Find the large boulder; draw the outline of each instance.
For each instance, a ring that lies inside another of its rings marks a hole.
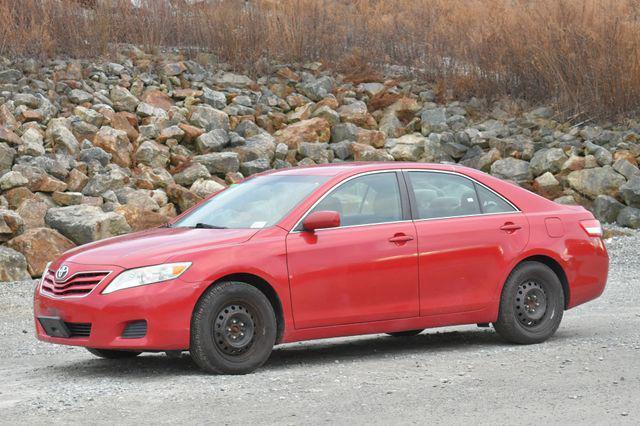
[[[223,111],[214,108],[208,105],[198,105],[193,108],[189,121],[193,125],[210,131],[216,129],[221,129],[228,131],[230,126],[229,115]]]
[[[627,205],[633,207],[640,208],[640,176],[634,175],[624,184],[620,186],[620,193],[624,200]]]
[[[611,166],[593,168],[578,170],[571,172],[567,177],[567,181],[571,188],[593,199],[602,194],[614,197],[619,193],[620,186],[625,183],[625,178],[621,175],[615,172]]]
[[[179,185],[175,184],[171,184],[167,186],[166,191],[168,197],[170,201],[179,207],[180,211],[184,211],[190,208],[199,202],[202,201],[202,197],[195,194],[189,190]]]
[[[14,236],[22,234],[24,232],[25,228],[24,220],[15,212],[11,210],[0,209],[0,243],[8,240],[14,237]]]
[[[126,168],[131,167],[133,147],[129,140],[127,133],[125,131],[116,129],[108,126],[103,126],[96,135],[94,141],[94,145],[101,148],[108,153],[112,155],[112,161],[122,167]]]
[[[134,205],[122,205],[115,208],[115,212],[123,216],[130,227],[131,227],[132,231],[139,231],[160,226],[167,222],[167,217],[161,213],[147,210]]]
[[[298,122],[290,125],[281,130],[277,131],[274,135],[275,140],[279,143],[284,143],[291,149],[297,149],[300,142],[319,142],[324,143],[329,141],[331,137],[331,129],[329,123],[323,118],[316,117]]]
[[[110,97],[114,107],[118,111],[135,112],[136,108],[140,101],[127,89],[123,87],[119,86],[114,86],[110,93]]]
[[[616,221],[618,225],[636,229],[640,229],[640,209],[632,207],[625,207],[619,213]]]
[[[77,206],[72,206],[52,208],[46,213],[45,220],[48,226],[56,230],[77,244],[85,244],[97,240],[127,233],[131,231],[130,227],[123,216],[114,212],[105,213],[98,207],[86,205],[81,205]]]
[[[408,134],[396,139],[390,139],[386,142],[385,146],[396,161],[416,161],[424,154],[426,138],[418,134]]]
[[[552,148],[550,149],[543,149],[536,152],[530,162],[530,169],[534,177],[535,176],[539,176],[547,172],[554,174],[560,172],[562,166],[568,159],[563,150],[559,148]]]
[[[76,246],[74,243],[53,229],[45,228],[37,228],[26,230],[23,234],[12,239],[6,244],[11,248],[23,254],[26,260],[29,274],[33,277],[37,277],[41,276],[48,262],[59,257],[62,253]]]
[[[30,279],[30,276],[27,270],[27,263],[25,257],[20,253],[11,248],[4,246],[0,246],[0,282],[9,281],[17,281]]]
[[[233,173],[238,172],[240,163],[238,153],[232,152],[222,152],[220,153],[213,153],[196,156],[192,159],[196,162],[204,165],[211,174],[218,175],[224,175],[227,173]]]
[[[598,195],[594,201],[592,210],[595,217],[599,220],[606,223],[615,223],[620,211],[626,207],[613,197],[606,195]]]
[[[186,187],[191,185],[197,180],[202,178],[207,179],[211,177],[210,173],[205,165],[195,162],[179,172],[173,175],[174,181],[178,184]]]
[[[529,162],[510,157],[496,161],[490,166],[491,174],[502,179],[511,180],[517,182],[522,182],[530,180],[532,176],[530,169]]]

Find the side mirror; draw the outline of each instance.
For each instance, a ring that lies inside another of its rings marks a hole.
[[[303,229],[306,231],[313,232],[318,229],[333,228],[340,226],[340,214],[336,211],[317,211],[310,214],[304,219],[303,224]]]

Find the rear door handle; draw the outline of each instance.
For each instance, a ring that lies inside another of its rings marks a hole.
[[[407,242],[413,240],[413,237],[405,234],[397,234],[387,240],[390,242],[395,243],[402,243]]]
[[[511,222],[506,222],[502,227],[501,225],[500,230],[505,231],[511,233],[518,230],[522,228],[520,225],[515,224]]]

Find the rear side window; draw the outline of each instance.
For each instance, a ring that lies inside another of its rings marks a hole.
[[[403,219],[401,204],[401,198],[398,183],[395,172],[389,172],[366,175],[349,180],[336,188],[319,203],[312,211],[337,211],[340,215],[342,226],[349,226],[399,221]]]
[[[480,203],[483,213],[506,213],[515,211],[514,207],[507,202],[499,196],[481,185],[476,184],[476,187]]]
[[[452,217],[481,214],[481,210],[474,184],[471,180],[458,175],[432,172],[408,172],[413,189],[417,206],[418,219],[426,219]]]

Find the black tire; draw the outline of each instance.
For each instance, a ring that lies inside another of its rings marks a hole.
[[[419,329],[417,330],[410,330],[397,332],[385,333],[388,335],[394,337],[412,337],[420,334],[425,329]]]
[[[133,351],[115,350],[111,350],[90,348],[86,348],[90,353],[98,357],[108,359],[121,359],[132,358],[138,356],[142,352]]]
[[[560,281],[554,271],[544,264],[533,261],[528,261],[522,263],[515,268],[509,276],[504,286],[501,297],[498,319],[493,324],[495,329],[503,339],[513,343],[522,344],[533,344],[545,341],[555,333],[562,319],[565,305],[563,289]]]
[[[255,287],[242,282],[223,282],[208,289],[198,302],[194,310],[191,322],[191,334],[190,353],[197,365],[207,372],[215,374],[247,374],[262,366],[269,357],[276,340],[277,323],[273,308],[265,295]]]

